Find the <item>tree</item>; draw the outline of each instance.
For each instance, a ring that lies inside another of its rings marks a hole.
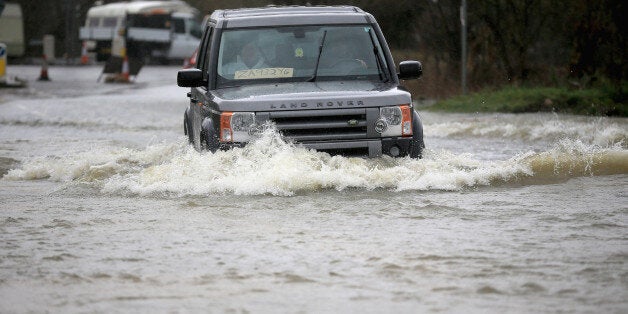
[[[543,30],[552,14],[554,7],[553,1],[537,0],[486,0],[484,1],[471,2],[470,15],[474,17],[476,23],[483,23],[490,33],[490,39],[496,50],[500,65],[509,79],[517,81],[527,81],[531,71],[531,54],[533,49],[541,40]]]
[[[628,66],[625,55],[628,48],[626,44],[625,36],[628,32],[626,24],[621,21],[626,17],[626,6],[622,0],[608,0],[604,1],[579,1],[572,6],[569,14],[570,36],[573,47],[570,63],[570,74],[575,77],[581,77],[585,75],[592,76],[599,74],[606,76],[616,81],[624,80],[628,74]]]

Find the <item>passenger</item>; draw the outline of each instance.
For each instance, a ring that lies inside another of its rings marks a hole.
[[[260,51],[255,42],[249,42],[244,45],[241,49],[237,57],[236,61],[227,64],[223,66],[222,72],[228,74],[233,74],[238,71],[244,70],[253,69],[267,68],[268,66],[265,62],[261,55]]]

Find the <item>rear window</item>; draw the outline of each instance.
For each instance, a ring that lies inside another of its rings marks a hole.
[[[146,15],[142,14],[128,14],[128,26],[131,27],[154,28],[161,29],[166,29],[171,27],[170,15],[166,14],[150,14]]]

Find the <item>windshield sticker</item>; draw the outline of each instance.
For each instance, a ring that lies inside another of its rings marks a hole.
[[[235,74],[234,79],[238,80],[249,79],[255,79],[278,78],[286,78],[293,77],[293,68],[264,68],[260,69],[253,69],[236,71]]]
[[[303,48],[299,47],[297,49],[296,47],[294,54],[295,52],[295,57],[300,58],[301,58],[305,55],[304,54]]]

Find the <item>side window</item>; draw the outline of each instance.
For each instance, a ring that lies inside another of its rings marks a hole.
[[[210,61],[211,41],[213,33],[213,28],[210,24],[207,28],[204,34],[204,37],[202,41],[198,55],[199,60],[198,61],[198,65],[203,73],[203,79],[207,81],[210,68]]]
[[[173,19],[174,25],[174,32],[180,34],[186,33],[185,32],[185,22],[183,19],[179,18],[175,18]]]
[[[113,17],[107,17],[103,19],[103,27],[114,27],[116,26],[118,21],[117,18]]]
[[[100,18],[98,17],[90,17],[88,21],[88,26],[91,27],[98,27],[100,24]]]

